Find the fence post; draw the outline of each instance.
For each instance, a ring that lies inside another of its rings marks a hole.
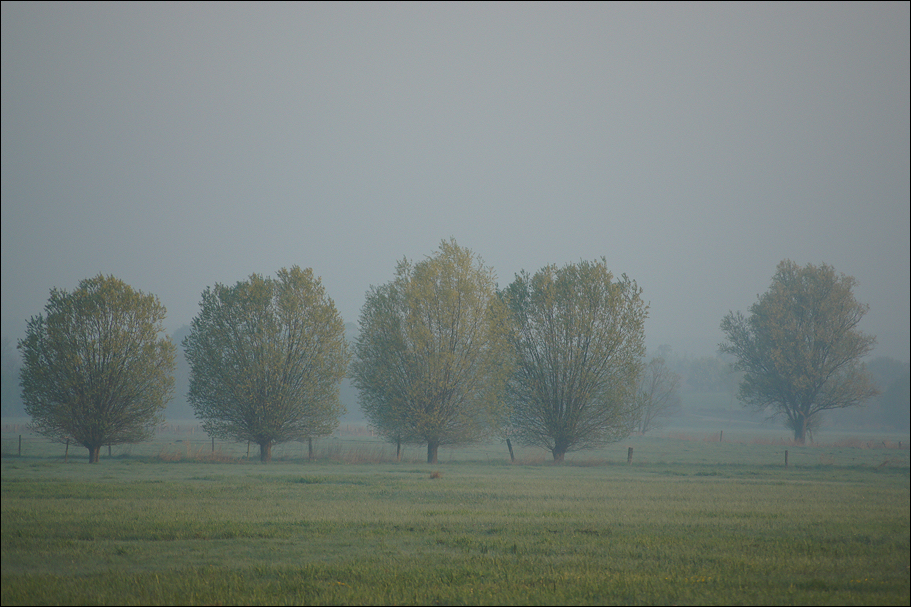
[[[18,438],[18,456],[21,457],[21,444],[22,442],[21,437],[21,433]]]
[[[633,455],[633,447],[629,447],[628,450],[628,458],[627,463],[630,464],[631,464],[632,459]]]
[[[785,468],[789,467],[788,466],[788,450],[785,450],[784,454],[785,456]]]
[[[215,442],[214,437],[210,440],[212,440],[212,449],[211,449],[214,454],[215,448]]]
[[[313,452],[312,437],[308,437],[308,461],[312,461],[313,457]]]
[[[516,461],[515,460],[514,454],[510,439],[506,437],[506,441],[509,452],[511,459],[512,462]]]

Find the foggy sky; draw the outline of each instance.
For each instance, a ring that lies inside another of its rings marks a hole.
[[[605,257],[611,270],[637,280],[650,307],[646,342],[651,350],[667,343],[680,353],[712,355],[722,338],[719,322],[730,310],[746,311],[769,286],[778,262],[827,263],[859,280],[856,297],[871,307],[860,328],[878,337],[873,356],[909,357],[909,111],[909,4],[591,4],[264,4],[49,4],[2,2],[2,335],[15,343],[30,316],[42,313],[52,286],[72,290],[80,280],[103,272],[159,297],[168,310],[169,331],[190,323],[205,287],[297,265],[315,269],[346,322],[356,322],[368,287],[388,282],[401,258],[420,260],[450,236],[482,257],[505,287],[518,271]]]

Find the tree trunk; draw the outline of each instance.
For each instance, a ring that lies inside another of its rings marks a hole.
[[[794,439],[796,443],[800,445],[804,445],[806,441],[807,425],[808,427],[807,420],[806,416],[801,416],[796,422],[794,428]]]
[[[427,464],[434,464],[438,463],[438,457],[439,441],[435,442],[428,442],[427,459]]]
[[[272,442],[260,443],[260,456],[261,462],[266,463],[271,461],[272,456],[271,452],[272,446]]]
[[[553,459],[554,457],[554,463],[563,463],[565,455],[569,448],[571,443],[564,438],[556,440],[552,449]]]
[[[95,445],[93,446],[87,446],[89,453],[89,463],[98,463],[100,458],[100,451],[101,445]]]

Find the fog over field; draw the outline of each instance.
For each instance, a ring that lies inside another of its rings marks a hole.
[[[389,281],[400,258],[421,259],[449,237],[483,257],[505,287],[519,270],[605,257],[612,271],[636,279],[651,307],[645,335],[650,351],[668,343],[675,351],[712,356],[723,337],[718,325],[729,310],[746,310],[768,286],[780,260],[827,265],[857,278],[856,297],[871,307],[861,329],[878,337],[873,355],[909,361],[909,113],[909,3],[767,4],[544,3],[54,4],[2,2],[2,335],[7,344],[23,337],[26,319],[41,312],[52,287],[73,290],[81,279],[105,272],[158,296],[169,311],[168,330],[177,331],[195,316],[204,287],[296,265],[315,269],[346,322],[356,323],[368,286]]]

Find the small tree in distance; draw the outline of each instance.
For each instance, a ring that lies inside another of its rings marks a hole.
[[[869,306],[857,302],[853,294],[854,278],[836,272],[828,265],[802,267],[787,259],[779,264],[770,288],[750,309],[749,318],[740,313],[730,313],[722,320],[721,328],[728,338],[719,349],[736,357],[735,369],[745,372],[739,388],[739,399],[759,410],[771,409],[776,415],[783,416],[797,443],[802,444],[817,425],[824,411],[861,405],[879,392],[860,360],[874,347],[875,338],[861,332],[858,327]]]
[[[640,377],[638,390],[636,394],[636,407],[639,412],[639,420],[636,428],[640,434],[644,434],[649,430],[657,427],[657,419],[671,414],[680,408],[680,399],[678,392],[681,380],[680,376],[669,369],[661,357],[652,358],[645,367]]]
[[[345,374],[349,356],[343,321],[312,270],[295,267],[279,271],[276,279],[253,275],[233,286],[216,285],[204,291],[198,316],[193,319],[190,332],[183,342],[191,372],[189,400],[207,433],[217,437],[259,444],[261,461],[269,462],[274,444],[330,434],[337,425],[343,409],[339,399],[339,385]]]
[[[167,336],[161,336],[166,310],[155,296],[136,291],[115,277],[100,275],[81,281],[73,293],[53,288],[44,315],[33,316],[28,323],[25,337],[17,344],[23,355],[20,380],[25,408],[38,432],[60,442],[71,439],[89,449],[89,463],[98,463],[101,446],[134,443],[149,439],[162,419],[161,413],[172,396],[175,346]]]

